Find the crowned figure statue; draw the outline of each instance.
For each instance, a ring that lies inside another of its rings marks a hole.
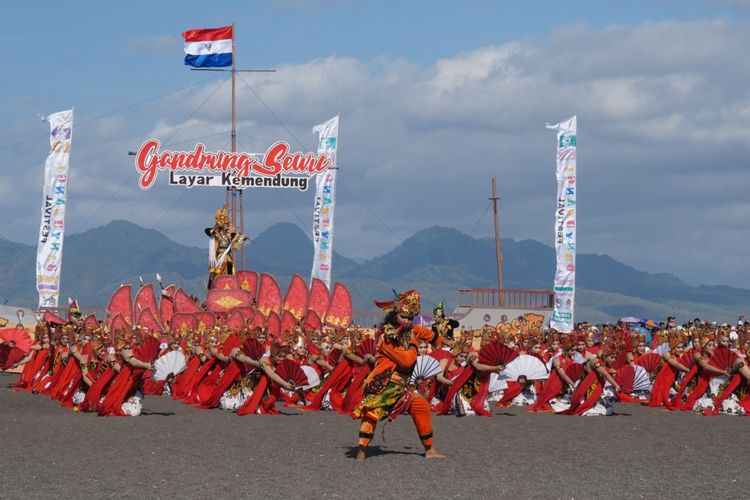
[[[242,243],[247,238],[243,234],[237,233],[231,223],[226,205],[216,210],[215,217],[215,225],[210,228],[206,228],[205,232],[209,238],[209,272],[208,289],[212,288],[215,277],[219,275],[234,275],[236,271],[234,259],[234,250],[238,249]]]

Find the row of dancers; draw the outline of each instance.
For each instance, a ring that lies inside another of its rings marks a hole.
[[[16,357],[3,368],[24,367],[13,389],[47,396],[74,411],[95,412],[102,416],[140,416],[146,396],[167,396],[200,409],[220,408],[240,415],[277,414],[280,406],[294,406],[304,411],[333,411],[353,415],[365,396],[365,381],[375,365],[383,330],[289,331],[285,336],[271,337],[261,326],[235,332],[219,328],[205,332],[185,330],[160,338],[138,329],[116,331],[113,338],[103,329],[86,330],[71,322],[54,329],[42,322],[36,328],[36,340],[25,355]],[[490,326],[476,332],[456,331],[457,324],[436,313],[431,330],[442,339],[439,346],[420,340],[417,359],[409,375],[408,388],[428,401],[434,415],[491,416],[494,406],[524,406],[526,411],[588,416],[613,414],[613,402],[635,403],[677,411],[695,411],[705,415],[725,414],[746,415],[750,410],[750,369],[745,361],[750,349],[750,331],[732,335],[729,329],[698,325],[691,328],[660,330],[648,344],[645,337],[623,325],[602,330],[589,329],[566,334],[530,328],[510,332]]]

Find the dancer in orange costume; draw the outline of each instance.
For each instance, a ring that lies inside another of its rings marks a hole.
[[[402,411],[407,411],[411,416],[423,445],[426,458],[444,458],[434,448],[430,404],[423,397],[407,386],[407,380],[416,361],[419,342],[424,340],[436,346],[440,345],[441,339],[439,334],[428,329],[412,325],[411,319],[420,312],[420,296],[416,289],[398,295],[395,301],[375,302],[378,307],[385,310],[387,314],[382,326],[382,336],[377,348],[375,366],[365,382],[365,397],[352,413],[353,418],[361,419],[358,445],[357,460],[366,459],[366,450],[373,437],[377,422],[386,418],[393,420]]]

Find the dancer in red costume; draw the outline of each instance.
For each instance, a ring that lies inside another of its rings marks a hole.
[[[717,344],[707,364],[714,368],[723,369],[726,374],[714,374],[710,377],[708,389],[704,395],[696,401],[693,407],[695,411],[701,412],[705,415],[716,415],[720,413],[735,415],[745,415],[747,410],[741,403],[735,392],[743,381],[750,381],[750,369],[741,353],[730,349],[729,332],[724,329],[717,337]]]
[[[201,342],[204,339],[202,331],[189,332],[185,329],[180,333],[184,343],[184,353],[189,357],[186,368],[182,373],[177,376],[173,385],[172,398],[183,400],[187,398],[193,388],[194,382],[202,366],[208,359],[204,352]]]
[[[23,365],[24,368],[20,377],[15,386],[15,390],[21,390],[29,392],[32,390],[32,386],[36,379],[41,376],[50,360],[51,344],[51,337],[48,326],[43,322],[38,322],[35,328],[35,336],[37,341],[26,356],[17,362],[17,366]]]
[[[47,372],[37,379],[31,392],[49,395],[52,389],[60,379],[70,356],[70,333],[75,326],[67,325],[60,330],[62,330],[58,337],[58,340],[52,351],[52,358]]]
[[[80,411],[91,412],[98,411],[99,406],[108,390],[110,385],[120,369],[117,357],[114,352],[110,352],[111,344],[109,333],[101,330],[92,342],[92,350],[96,357],[96,365],[93,365],[93,358],[91,361],[88,368],[82,371],[84,374],[84,383],[89,387],[84,391],[85,395],[80,403],[74,407],[74,411]],[[118,337],[122,334],[116,331]]]
[[[92,346],[91,344],[92,336],[91,332],[84,331],[80,333],[78,342],[71,345],[70,351],[71,357],[68,362],[64,373],[57,385],[50,394],[51,398],[59,400],[62,406],[69,407],[74,407],[73,397],[76,392],[78,392],[82,383],[82,371],[84,366],[89,362]]]
[[[572,356],[581,357],[573,348],[572,339],[567,335],[561,341],[561,351],[553,356],[549,362],[550,376],[541,389],[534,404],[528,407],[526,411],[532,412],[563,411],[569,407],[571,394],[575,386],[584,375],[583,364],[575,361]]]
[[[280,391],[281,387],[292,392],[295,388],[290,383],[282,379],[273,369],[273,365],[282,361],[290,356],[290,348],[288,344],[278,340],[272,343],[271,348],[270,356],[264,356],[259,361],[260,368],[263,374],[258,382],[253,389],[252,393],[237,410],[237,415],[251,415],[259,413],[264,414],[276,414],[279,412],[275,408],[275,404],[281,396]]]
[[[142,375],[145,370],[152,370],[151,360],[138,358],[145,357],[141,349],[143,340],[138,332],[137,333],[122,335],[118,340],[115,349],[120,361],[115,367],[118,372],[98,410],[99,416],[137,416],[141,414],[143,397],[142,388]],[[158,350],[154,355],[158,355]]]
[[[670,350],[662,355],[663,364],[658,372],[653,384],[649,401],[647,405],[651,407],[660,407],[665,406],[669,403],[670,393],[680,374],[688,373],[690,370],[688,366],[690,362],[689,357],[686,357],[685,352],[684,337],[680,334],[670,337],[669,342]]]
[[[269,355],[265,345],[266,332],[256,331],[249,334],[241,346],[233,348],[229,356],[233,363],[236,363],[239,369],[233,382],[222,394],[219,401],[219,405],[222,409],[234,411],[243,405],[246,399],[251,396],[263,373],[261,366],[261,359]]]
[[[693,410],[697,401],[704,395],[709,388],[711,378],[717,375],[729,377],[729,373],[710,364],[709,361],[716,347],[715,336],[712,334],[705,334],[699,338],[700,350],[693,350],[693,365],[689,373],[685,376],[680,389],[669,407],[671,409],[678,409],[684,411]],[[694,386],[683,403],[682,401],[682,395],[694,379],[696,381]]]
[[[616,393],[621,391],[621,386],[614,380],[612,367],[616,359],[614,352],[600,351],[600,356],[593,356],[588,353],[588,358],[584,364],[585,376],[573,392],[570,407],[566,410],[557,413],[559,414],[570,415],[612,415],[612,410],[611,402],[604,393],[604,387],[607,382],[613,387]]]
[[[343,332],[339,332],[340,338],[334,342],[332,338],[327,338],[322,341],[317,363],[326,370],[328,374],[318,390],[311,394],[310,402],[300,409],[307,411],[318,411],[322,409],[329,409],[342,413],[349,413],[362,400],[364,380],[369,373],[369,367],[372,360],[371,356],[361,358],[352,352],[352,345],[350,336]]]
[[[221,369],[219,363],[220,359],[215,355],[218,351],[219,343],[219,338],[218,329],[207,332],[203,335],[204,345],[195,345],[195,351],[201,363],[200,367],[191,379],[186,382],[183,400],[183,404],[200,404],[200,388],[202,383],[206,388],[214,381],[218,379],[218,375]]]
[[[91,342],[91,347],[88,354],[83,355],[79,361],[82,375],[80,384],[76,391],[71,397],[70,401],[73,405],[74,411],[80,411],[83,403],[94,385],[102,374],[110,367],[108,347],[106,343],[102,340],[103,336],[99,335],[95,335]],[[99,395],[94,396],[92,393],[92,397],[96,398],[98,403]]]
[[[457,376],[448,392],[447,397],[453,411],[456,415],[463,416],[475,415],[489,417],[491,413],[487,401],[489,394],[489,384],[491,374],[500,372],[505,369],[505,365],[488,365],[480,362],[478,352],[470,350],[462,374]],[[452,395],[456,389],[458,389],[454,398]]]

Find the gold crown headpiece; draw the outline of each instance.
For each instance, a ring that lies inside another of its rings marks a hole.
[[[215,215],[215,220],[217,225],[222,226],[229,226],[230,220],[228,210],[226,206],[223,206],[216,210]]]
[[[379,308],[388,312],[393,311],[404,317],[411,318],[419,314],[421,307],[420,293],[416,290],[410,290],[401,294],[396,293],[394,289],[395,300],[386,301],[374,301],[374,304]]]

